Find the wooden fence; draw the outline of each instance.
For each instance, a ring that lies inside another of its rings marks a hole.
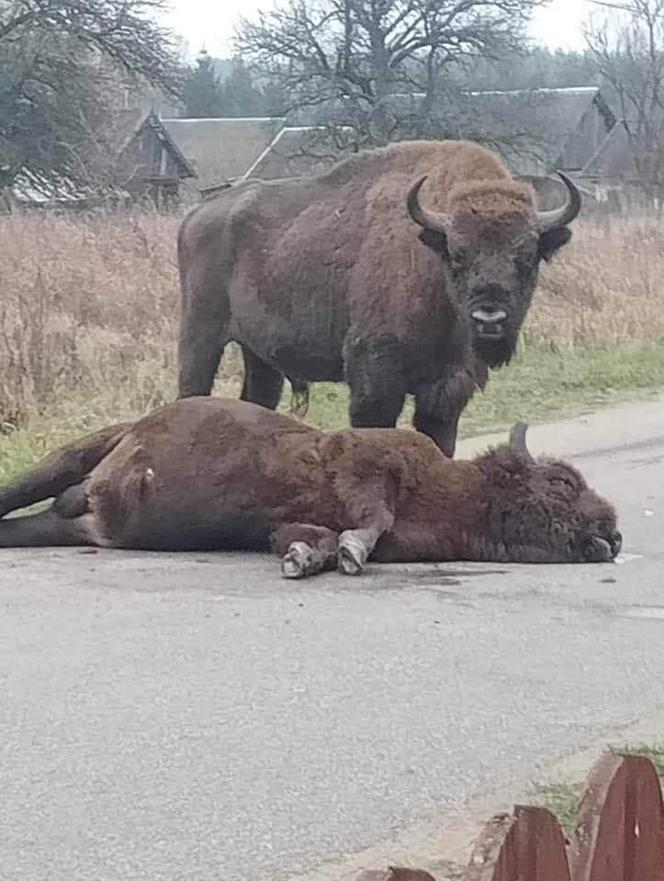
[[[647,758],[638,756],[605,754],[590,773],[580,804],[576,832],[567,840],[557,819],[546,808],[517,806],[512,815],[498,815],[488,822],[476,843],[467,867],[459,881],[664,881],[664,812],[660,782],[653,763]],[[384,872],[364,871],[357,881],[437,881],[425,871],[408,868],[391,868]]]

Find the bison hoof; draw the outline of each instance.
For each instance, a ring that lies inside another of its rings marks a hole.
[[[309,545],[304,542],[292,542],[289,547],[287,553],[282,557],[281,564],[282,575],[287,578],[296,579],[302,578],[315,573],[317,570],[315,562],[313,549]]]
[[[342,536],[339,542],[338,551],[338,568],[340,572],[346,575],[361,575],[367,558],[367,553],[365,545],[357,539],[351,536]]]

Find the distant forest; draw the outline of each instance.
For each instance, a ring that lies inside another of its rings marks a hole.
[[[537,47],[524,54],[514,54],[503,60],[492,60],[479,56],[464,59],[446,67],[443,88],[444,92],[472,90],[525,90],[596,85],[601,83],[601,76],[590,53],[570,52]],[[189,72],[183,95],[184,106],[183,115],[190,117],[233,117],[286,115],[292,108],[292,95],[284,94],[284,90],[265,77],[258,76],[240,59],[214,58],[202,52]]]

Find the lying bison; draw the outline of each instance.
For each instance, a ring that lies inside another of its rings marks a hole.
[[[174,403],[132,424],[117,425],[63,449],[0,492],[0,515],[55,495],[51,509],[22,517],[0,519],[0,546],[80,544],[158,550],[213,549],[273,549],[282,556],[282,571],[288,578],[308,575],[338,566],[345,574],[359,574],[369,556],[378,561],[435,561],[458,560],[537,562],[601,562],[613,560],[622,544],[612,507],[592,491],[573,468],[561,462],[535,462],[526,451],[523,427],[513,430],[512,443],[471,461],[454,461],[443,456],[431,440],[416,432],[348,430],[327,434],[253,404],[209,398],[194,398]]]
[[[485,387],[489,369],[509,362],[536,284],[540,260],[547,260],[571,238],[567,225],[578,215],[582,201],[574,184],[561,174],[569,192],[568,202],[558,210],[537,213],[531,188],[515,181],[497,157],[478,145],[462,142],[405,142],[352,156],[322,176],[265,182],[248,180],[195,208],[183,222],[178,239],[182,295],[179,396],[209,395],[225,343],[234,339],[242,345],[246,372],[241,398],[273,409],[279,400],[285,374],[300,391],[310,381],[348,381],[351,395],[350,416],[354,427],[394,427],[407,394],[415,395],[415,427],[433,438],[445,453],[453,456],[459,416],[476,387]]]

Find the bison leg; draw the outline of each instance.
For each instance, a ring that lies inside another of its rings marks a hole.
[[[405,389],[401,366],[399,341],[390,334],[368,338],[355,337],[350,331],[344,347],[344,362],[346,379],[351,392],[350,416],[351,426],[358,428],[382,427],[387,428],[395,426],[405,401]]]
[[[181,323],[179,345],[179,397],[185,397],[210,394],[228,336],[229,309],[225,290],[220,290],[219,271],[213,267],[207,270],[191,272],[182,278]]]
[[[413,424],[416,429],[432,438],[445,455],[452,458],[455,451],[459,419],[476,388],[483,387],[486,382],[486,370],[478,376],[464,367],[458,367],[440,380],[420,389],[415,396],[415,410]]]
[[[0,489],[0,519],[10,512],[59,495],[85,478],[121,440],[129,428],[129,422],[104,429],[65,447],[53,453],[26,473]]]
[[[444,417],[428,413],[419,409],[417,402],[413,423],[415,428],[431,438],[446,456],[453,459],[455,450],[461,409],[454,411],[448,410]]]
[[[292,392],[291,399],[291,415],[302,420],[306,417],[309,407],[309,385],[305,382],[298,380],[290,379]]]
[[[5,518],[0,521],[0,548],[89,545],[98,543],[94,519],[88,514],[70,519],[59,514],[55,507],[51,507],[44,512],[16,517]]]
[[[326,527],[297,523],[281,525],[271,536],[271,544],[274,552],[281,556],[281,571],[285,578],[302,578],[327,570],[335,569],[337,565],[337,534]]]
[[[364,567],[380,536],[385,530],[379,527],[369,527],[364,529],[346,530],[340,536],[338,546],[338,570],[345,575],[357,575],[362,574]]]
[[[358,575],[362,573],[365,565],[381,535],[392,527],[394,523],[394,515],[385,503],[381,502],[365,510],[360,528],[346,530],[340,534],[338,545],[338,570],[347,575]]]
[[[251,402],[273,410],[278,406],[281,396],[284,379],[283,375],[257,356],[249,349],[243,346],[243,353],[245,376],[240,400]]]

